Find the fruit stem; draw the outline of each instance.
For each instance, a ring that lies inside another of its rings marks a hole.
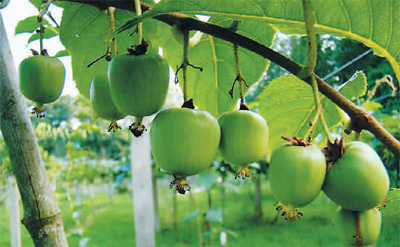
[[[234,81],[231,89],[229,93],[232,99],[233,98],[233,94],[235,83],[237,82],[239,83],[240,97],[240,105],[244,105],[245,104],[244,97],[244,89],[243,84],[245,84],[248,88],[249,86],[245,80],[241,72],[239,56],[239,51],[238,46],[237,44],[233,44],[234,55],[235,63],[235,69],[236,77]],[[238,29],[239,21],[233,21],[233,22],[230,28],[232,31],[236,31]]]
[[[360,225],[360,221],[359,212],[357,211],[353,211],[355,223],[356,235],[355,237],[357,246],[363,246],[363,238]]]
[[[333,140],[330,134],[329,129],[326,123],[323,112],[321,112],[320,117],[321,124],[323,127],[323,129],[328,139],[332,144]]]
[[[308,45],[306,66],[299,72],[299,77],[303,79],[307,78],[312,74],[314,70],[316,65],[317,55],[317,46],[316,33],[314,28],[313,9],[312,11],[311,1],[309,0],[303,0],[303,7],[304,17],[307,34]]]
[[[113,34],[115,31],[115,17],[114,19],[115,8],[113,7],[109,7],[108,6],[107,11],[109,17],[110,29],[111,34]],[[116,55],[117,53],[117,47],[116,36],[113,36],[110,42],[110,47],[112,44],[113,48],[113,55]]]
[[[137,44],[140,45],[142,44],[143,36],[143,29],[142,22],[140,22],[137,24],[138,36],[138,40]],[[141,7],[140,0],[135,0],[135,7],[137,16],[139,17],[142,13]]]
[[[361,132],[355,131],[355,140],[357,141],[361,141]]]
[[[308,140],[311,139],[312,135],[313,132],[317,124],[318,119],[319,119],[322,114],[323,107],[322,106],[319,96],[318,86],[316,80],[314,76],[311,77],[311,82],[312,90],[314,98],[314,102],[317,108],[316,109],[316,113],[314,117],[310,122],[310,126],[305,135],[304,134],[304,139]]]
[[[43,7],[40,11],[37,17],[37,19],[39,23],[39,41],[40,49],[39,53],[43,55],[43,42],[44,30],[43,21],[43,17],[47,11],[52,1],[53,0],[47,0],[46,4]]]
[[[189,48],[189,31],[186,29],[184,29],[183,32],[184,36],[183,53],[183,62],[181,68],[182,66],[183,80],[183,93],[184,101],[185,103],[188,99],[188,95],[187,76],[187,67],[189,63],[189,56],[188,52]]]

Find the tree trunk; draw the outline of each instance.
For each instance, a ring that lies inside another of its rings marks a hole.
[[[153,197],[151,164],[150,143],[149,133],[146,130],[140,138],[132,137],[131,142],[131,156],[132,184],[134,211],[135,232],[136,240],[136,246],[151,247],[155,246],[154,207]],[[148,124],[144,123],[147,127]]]
[[[34,244],[41,247],[68,246],[65,235],[60,211],[55,201],[49,180],[41,158],[38,146],[28,114],[24,99],[20,93],[18,87],[18,79],[5,30],[2,17],[0,12],[0,126],[6,144],[8,148],[12,167],[15,175],[23,204],[24,212],[23,223],[32,237]]]

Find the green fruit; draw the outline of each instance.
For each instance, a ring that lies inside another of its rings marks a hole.
[[[375,208],[365,211],[357,212],[359,211],[352,211],[339,207],[336,212],[334,216],[334,221],[335,227],[339,240],[344,244],[351,246],[365,246],[375,244],[377,241],[380,233],[381,227],[381,212]]]
[[[355,211],[364,211],[378,206],[384,200],[389,188],[389,178],[385,168],[377,153],[367,144],[360,142],[352,142],[346,145],[344,154],[332,166],[327,175],[323,186],[323,190],[330,199],[344,208]]]
[[[21,63],[19,67],[20,88],[21,92],[26,98],[35,102],[38,106],[42,106],[44,104],[53,102],[58,99],[63,89],[65,77],[65,69],[62,63],[55,57],[51,57],[38,55],[24,59]]]
[[[314,146],[295,146],[285,145],[273,151],[271,158],[269,172],[271,189],[276,199],[281,202],[277,204],[278,208],[283,210],[283,215],[290,221],[294,220],[296,216],[299,216],[296,207],[301,207],[306,205],[313,201],[319,194],[323,183],[326,171],[325,157],[321,151]]]
[[[112,121],[116,121],[125,117],[125,114],[118,111],[113,102],[111,98],[109,86],[107,73],[101,73],[93,78],[90,89],[90,98],[91,104],[95,112],[102,118]]]
[[[219,147],[219,150],[223,158],[226,162],[240,166],[242,168],[246,168],[249,163],[256,162],[264,159],[266,154],[268,141],[268,127],[264,118],[258,114],[247,110],[234,110],[223,114],[217,119],[221,129],[221,139]]]
[[[175,176],[176,180],[172,183],[176,183],[177,180],[184,179],[188,176],[194,175],[199,173],[210,167],[217,151],[220,139],[220,129],[218,123],[212,115],[205,111],[199,110],[194,110],[186,108],[171,108],[163,111],[157,114],[153,121],[150,131],[150,136],[153,156],[157,164],[165,171]],[[179,188],[177,183],[177,188],[180,193],[184,192],[183,188]]]
[[[116,107],[120,112],[140,118],[154,114],[163,106],[167,95],[169,84],[169,68],[167,62],[157,54],[148,54],[135,56],[133,55],[120,55],[114,56],[109,65],[108,73],[111,97]]]

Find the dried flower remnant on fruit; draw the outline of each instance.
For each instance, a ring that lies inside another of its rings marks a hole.
[[[334,143],[331,143],[328,139],[327,143],[327,147],[325,147],[322,151],[324,154],[326,158],[327,164],[327,174],[333,165],[345,152],[344,138],[343,136],[340,140],[339,142],[338,139],[335,139]]]
[[[246,167],[244,168],[242,168],[238,170],[235,176],[235,179],[237,179],[237,177],[241,178],[243,180],[247,177],[251,177],[249,176],[253,175],[253,172],[249,169]]]
[[[273,205],[276,206],[276,210],[278,211],[282,211],[280,216],[284,216],[286,221],[291,222],[293,222],[297,219],[295,218],[302,219],[299,217],[303,216],[303,213],[299,212],[298,212],[297,208],[294,207],[289,205],[290,206],[285,206],[285,205],[279,202]]]
[[[305,146],[303,147],[311,146],[312,144],[304,139],[305,138],[298,138],[294,136],[294,137],[285,136],[281,136],[281,138],[289,142],[291,146]]]
[[[44,108],[40,106],[37,106],[33,108],[31,112],[32,115],[36,115],[37,118],[44,118],[45,116],[45,110]]]
[[[120,130],[121,129],[120,125],[116,122],[111,122],[108,128],[108,132],[116,132]]]
[[[137,56],[146,54],[148,49],[149,43],[148,41],[142,40],[142,43],[138,45],[135,45],[129,48],[127,48],[127,50],[129,54]]]
[[[136,122],[129,126],[129,128],[131,132],[135,137],[139,137],[143,135],[144,131],[148,131],[147,130],[143,123],[136,123]]]
[[[172,181],[171,182],[169,186],[171,190],[175,185],[177,191],[181,194],[185,194],[187,192],[185,191],[190,191],[191,188],[189,184],[188,183],[185,178],[177,178],[174,174],[174,180]]]

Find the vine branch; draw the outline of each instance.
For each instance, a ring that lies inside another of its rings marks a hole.
[[[182,14],[172,13],[157,16],[153,18],[170,25],[180,23],[183,28],[189,30],[197,30],[232,43],[255,53],[267,59],[285,69],[299,78],[299,72],[305,68],[302,65],[291,59],[256,41],[225,28],[213,24],[200,21]],[[319,77],[312,73],[316,80],[318,86],[318,90],[349,115],[360,129],[364,129],[369,131],[391,151],[399,160],[400,152],[400,142],[385,129],[381,125],[373,116],[363,109],[359,107],[342,95]],[[82,0],[59,0],[62,1],[75,2],[89,4],[100,9],[105,9],[110,6],[131,11],[136,11],[132,1],[128,0],[98,0],[94,1]],[[141,2],[141,7],[143,12],[149,10],[152,6]],[[311,76],[301,79],[311,86]]]

